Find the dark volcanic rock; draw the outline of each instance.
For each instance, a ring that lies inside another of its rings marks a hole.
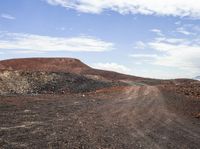
[[[127,80],[143,80],[144,78],[129,75],[121,74],[116,72],[94,69],[85,64],[79,60],[78,59],[70,58],[26,58],[22,59],[13,59],[0,61],[0,70],[12,70],[29,71],[36,72],[34,71],[54,72],[60,72],[80,74],[85,76],[89,76],[91,78],[95,79],[97,78],[101,80],[108,80],[112,81]]]
[[[1,72],[0,73],[0,94],[2,95],[19,94],[34,94],[55,93],[73,93],[88,92],[107,87],[122,85],[122,83],[114,82],[116,83],[110,82],[100,81],[95,80],[79,75],[70,73],[56,72],[40,72],[18,71],[14,71],[6,70]]]

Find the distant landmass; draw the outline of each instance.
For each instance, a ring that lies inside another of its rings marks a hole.
[[[197,76],[193,79],[198,80],[200,81],[200,76]]]

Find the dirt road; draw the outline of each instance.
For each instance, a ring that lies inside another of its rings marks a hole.
[[[92,94],[86,94],[58,96],[17,97],[1,97],[0,104],[0,148],[54,148],[64,148],[71,149],[75,148],[88,149],[136,149],[140,148],[149,149],[175,149],[196,149],[200,148],[200,120],[189,116],[183,112],[181,107],[186,106],[187,99],[180,99],[174,96],[169,97],[165,96],[156,86],[135,85],[126,89],[120,91]],[[200,108],[200,102],[194,104]]]

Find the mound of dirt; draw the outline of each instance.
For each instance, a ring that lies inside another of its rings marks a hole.
[[[24,94],[40,94],[59,93],[57,94],[64,93],[77,93],[94,91],[98,89],[115,86],[122,85],[122,83],[114,82],[97,81],[80,75],[70,73],[56,72],[41,72],[19,71],[5,70],[0,72],[0,94],[3,95]]]
[[[31,71],[36,71],[55,72],[66,72],[84,75],[92,79],[99,80],[115,81],[128,80],[143,80],[144,78],[132,76],[130,75],[126,75],[110,71],[107,71],[95,69],[92,68],[80,61],[80,60],[72,58],[27,58],[23,59],[13,59],[0,61],[0,70],[12,70]]]
[[[94,76],[98,76],[105,79],[112,81],[123,81],[127,80],[132,81],[140,81],[145,80],[145,78],[134,76],[123,74],[115,72],[102,70],[96,69],[86,69],[80,74]]]
[[[72,58],[26,58],[24,59],[13,59],[0,61],[0,70],[15,70],[32,71],[36,71],[55,72],[62,72],[79,73],[83,71],[83,70],[90,69],[90,67],[80,61],[80,60]]]
[[[6,60],[0,61],[0,94],[9,93],[17,93],[21,94],[32,93],[55,92],[69,92],[74,91],[79,92],[81,87],[81,91],[87,91],[94,90],[97,88],[101,88],[118,84],[129,84],[131,85],[137,83],[149,85],[153,86],[160,85],[173,92],[191,97],[196,97],[200,98],[200,85],[199,81],[187,79],[165,80],[161,80],[145,78],[122,74],[116,72],[94,69],[85,64],[78,59],[68,58],[28,58],[24,59],[16,59]],[[70,80],[79,80],[74,82],[70,85]]]
[[[199,81],[191,80],[187,79],[189,80],[184,79],[186,80],[176,80],[173,84],[169,84],[165,85],[165,89],[170,90],[172,92],[180,94],[186,96],[193,98],[199,98],[200,100],[200,83]]]
[[[127,79],[128,76],[121,74],[113,72],[98,70],[92,68],[77,59],[69,58],[27,58],[25,59],[16,59],[6,60],[0,61],[0,94],[31,94],[54,93],[79,92],[85,92],[92,91],[103,88],[116,86],[121,85],[126,83],[119,83],[121,79]]]

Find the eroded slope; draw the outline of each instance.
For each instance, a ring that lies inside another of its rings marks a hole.
[[[19,71],[15,71],[5,70],[0,72],[0,95],[4,95],[25,94],[57,94],[70,93],[87,92],[94,91],[98,89],[110,87],[114,86],[125,85],[125,84],[117,82],[109,82],[97,80],[95,80],[79,75],[70,73],[54,72],[39,72]]]

